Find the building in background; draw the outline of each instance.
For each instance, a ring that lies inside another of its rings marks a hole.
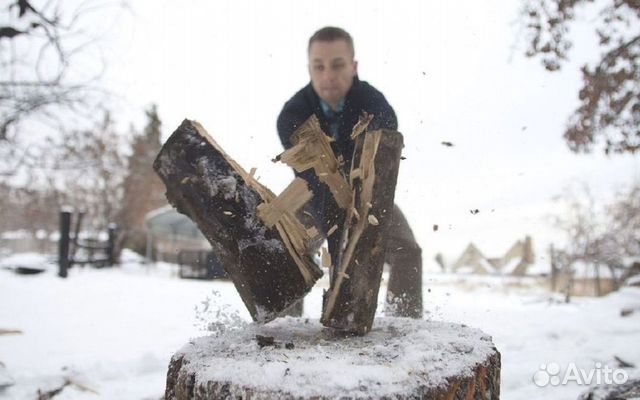
[[[526,236],[524,240],[517,240],[502,257],[496,258],[488,258],[471,242],[452,266],[452,272],[457,273],[461,273],[485,275],[496,275],[523,276],[527,275],[529,267],[535,263],[532,240],[530,236]]]
[[[146,238],[146,258],[150,261],[162,261],[180,264],[180,276],[184,278],[213,279],[227,277],[226,273],[222,268],[211,248],[209,243],[193,221],[170,206],[166,206],[150,212],[145,216]]]
[[[145,225],[147,233],[146,256],[147,260],[163,261],[176,263],[180,252],[189,251],[209,251],[211,247],[194,222],[184,215],[179,213],[171,206],[166,206],[149,212],[145,217]]]

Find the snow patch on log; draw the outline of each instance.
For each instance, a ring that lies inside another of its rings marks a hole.
[[[256,247],[263,248],[268,251],[281,253],[285,253],[285,249],[280,240],[272,239],[266,240],[263,235],[262,237],[253,238],[249,239],[240,239],[238,242],[238,247],[241,252],[250,247]]]
[[[240,175],[236,173],[229,175],[220,174],[215,167],[211,165],[210,160],[206,157],[202,157],[195,161],[195,169],[201,179],[207,182],[210,192],[212,198],[221,193],[225,200],[231,200],[236,197],[237,183],[240,179]]]

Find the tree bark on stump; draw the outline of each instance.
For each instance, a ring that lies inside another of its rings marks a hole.
[[[331,271],[331,283],[329,291],[325,293],[323,305],[322,323],[337,330],[352,334],[363,335],[370,331],[374,319],[385,256],[386,232],[393,209],[395,190],[403,142],[402,134],[385,129],[359,135],[356,139],[354,154],[350,176],[350,185],[353,191],[352,204],[347,213],[338,265]]]
[[[322,274],[309,255],[308,244],[315,233],[307,231],[294,215],[295,209],[288,210],[276,201],[272,211],[267,206],[276,200],[276,196],[230,158],[197,122],[185,120],[164,145],[154,163],[154,168],[166,186],[168,200],[180,212],[190,217],[198,226],[210,243],[224,269],[228,273],[253,319],[259,322],[268,322],[307,293]],[[263,214],[269,214],[270,222],[267,226],[259,216],[259,205]],[[293,187],[295,193],[305,192],[303,188],[298,181]]]
[[[279,319],[267,325],[255,325],[231,328],[225,333],[193,340],[172,357],[167,375],[166,400],[247,398],[256,399],[442,399],[498,400],[500,395],[500,355],[488,336],[478,330],[459,324],[389,317],[377,319],[373,330],[366,336],[336,337],[332,330],[322,328],[319,323],[295,318]]]

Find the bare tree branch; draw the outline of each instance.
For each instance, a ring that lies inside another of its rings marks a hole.
[[[0,109],[0,142],[13,142],[17,137],[22,122],[37,116],[47,118],[64,110],[76,113],[80,110],[99,104],[107,93],[104,89],[97,88],[97,83],[104,72],[105,63],[93,71],[71,69],[87,53],[90,47],[96,47],[97,37],[83,30],[79,24],[91,15],[95,15],[109,7],[127,8],[123,1],[109,0],[86,0],[73,10],[64,9],[62,0],[50,0],[39,6],[26,0],[12,0],[8,6],[0,11],[10,23],[0,28]]]
[[[575,152],[590,152],[596,147],[603,147],[604,153],[640,153],[640,0],[607,0],[598,14],[595,31],[599,39],[598,45],[602,51],[600,60],[593,65],[585,64],[582,68],[583,86],[579,93],[580,104],[569,120],[564,137],[570,149]],[[526,26],[528,48],[525,53],[529,57],[538,57],[549,72],[558,71],[568,58],[568,53],[572,46],[569,36],[571,25],[575,23],[576,10],[594,0],[524,0],[520,18]]]

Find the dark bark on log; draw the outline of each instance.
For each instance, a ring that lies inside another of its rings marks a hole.
[[[381,130],[359,135],[356,139],[353,162],[350,176],[351,186],[354,193],[352,206],[347,211],[342,250],[336,266],[332,272],[330,290],[325,293],[323,305],[322,323],[326,326],[352,334],[363,335],[370,331],[374,318],[385,256],[386,231],[394,204],[394,198],[403,140],[401,133],[385,130]]]
[[[274,227],[267,227],[258,216],[257,209],[260,204],[272,202],[277,197],[244,170],[224,152],[197,122],[185,120],[164,145],[154,163],[154,168],[166,185],[168,201],[180,212],[190,217],[198,226],[210,243],[217,257],[230,277],[254,320],[260,322],[268,322],[307,293],[322,273],[308,254],[309,234],[291,212],[280,212]]]

